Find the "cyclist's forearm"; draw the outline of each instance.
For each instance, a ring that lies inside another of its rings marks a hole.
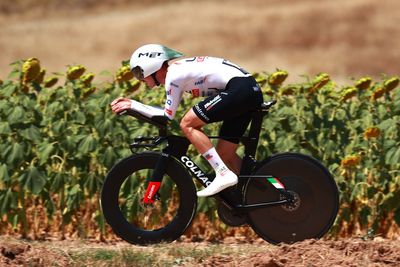
[[[131,100],[131,109],[136,111],[148,117],[157,116],[163,116],[164,114],[164,112],[162,108],[160,107],[155,107],[147,105],[144,104],[134,100]]]

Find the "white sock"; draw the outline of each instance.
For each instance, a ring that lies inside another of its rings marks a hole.
[[[218,173],[223,176],[228,170],[228,169],[225,164],[220,157],[216,151],[214,147],[213,147],[203,154],[203,156],[210,164],[216,173]]]

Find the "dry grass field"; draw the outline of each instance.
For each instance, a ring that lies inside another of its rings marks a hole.
[[[220,243],[194,242],[175,242],[171,244],[162,244],[143,247],[130,245],[122,242],[102,243],[81,240],[69,241],[46,241],[36,242],[20,240],[7,237],[0,237],[0,266],[34,266],[38,267],[57,266],[85,266],[108,267],[139,266],[225,266],[229,267],[238,266],[260,266],[273,267],[294,266],[298,267],[315,266],[321,267],[342,266],[391,266],[396,267],[400,265],[400,240],[385,240],[377,238],[373,240],[352,239],[340,240],[308,240],[290,245],[283,244],[275,246],[259,240],[252,243],[229,239]]]
[[[382,72],[391,75],[400,73],[400,11],[400,2],[395,0],[376,1],[372,0],[338,0],[334,1],[320,0],[250,0],[246,1],[232,0],[212,0],[198,1],[188,0],[148,1],[106,0],[96,1],[18,0],[14,1],[0,0],[0,78],[4,80],[11,69],[8,64],[13,61],[34,56],[39,58],[48,72],[57,71],[63,72],[68,64],[81,63],[96,73],[105,70],[115,71],[123,60],[129,58],[133,50],[142,44],[151,42],[164,44],[181,51],[188,55],[212,55],[224,57],[240,64],[251,71],[272,71],[276,68],[289,70],[291,80],[299,79],[299,74],[314,75],[320,72],[328,72],[336,81],[364,75],[379,76]]]

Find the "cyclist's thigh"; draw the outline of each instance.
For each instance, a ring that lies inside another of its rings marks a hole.
[[[193,107],[193,110],[200,119],[207,123],[230,120],[240,116],[243,114],[253,110],[260,106],[263,100],[261,90],[255,81],[253,77],[235,77],[229,81],[225,90],[214,96],[211,96],[201,101]]]
[[[251,120],[251,112],[247,112],[231,119],[224,120],[219,132],[219,134],[220,138],[233,143],[238,144],[239,142],[240,137],[242,137],[246,130]]]

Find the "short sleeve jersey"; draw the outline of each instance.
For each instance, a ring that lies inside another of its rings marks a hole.
[[[239,66],[226,60],[220,58],[204,56],[205,57],[196,57],[183,59],[173,62],[169,67],[167,72],[165,84],[166,94],[166,101],[164,110],[165,114],[169,119],[173,119],[182,97],[183,92],[191,93],[193,97],[205,97],[215,95],[220,91],[225,89],[228,82],[234,77],[243,77],[250,76],[249,73]]]

